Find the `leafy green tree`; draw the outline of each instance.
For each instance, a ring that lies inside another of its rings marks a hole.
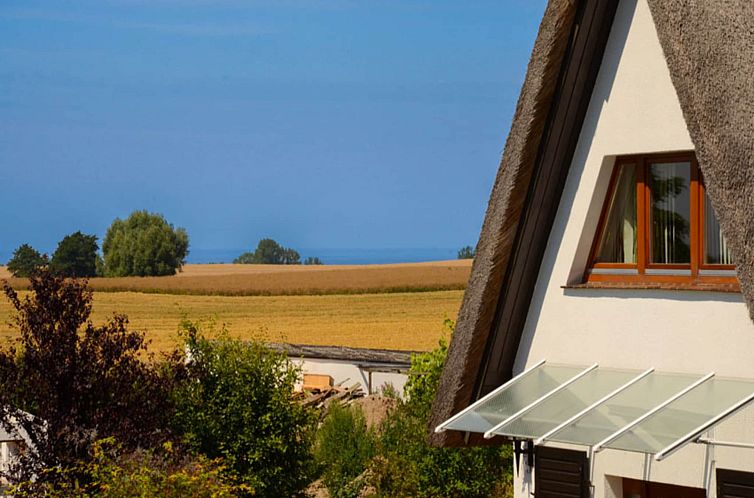
[[[300,254],[293,249],[283,247],[274,240],[267,238],[259,241],[258,245],[254,252],[246,252],[234,260],[235,264],[300,264]]]
[[[472,259],[475,257],[476,249],[471,246],[464,246],[458,251],[457,255],[457,259]]]
[[[176,432],[182,435],[187,446],[211,459],[222,458],[227,467],[226,471],[236,484],[248,486],[259,497],[299,496],[311,480],[314,468],[311,446],[315,419],[313,411],[292,399],[292,393],[300,372],[285,354],[274,352],[256,342],[245,342],[230,338],[223,332],[218,339],[210,340],[202,336],[197,325],[187,322],[182,325],[187,335],[188,367],[190,381],[175,393],[177,412],[174,419]]]
[[[88,459],[91,445],[96,439],[114,436],[127,448],[150,447],[165,440],[171,415],[170,392],[183,366],[176,356],[167,363],[149,362],[144,334],[128,330],[126,316],[115,315],[103,325],[96,326],[91,322],[92,292],[83,281],[64,278],[48,270],[42,270],[30,278],[30,293],[22,298],[7,283],[3,289],[15,312],[14,324],[20,335],[19,346],[0,347],[0,428],[8,430],[7,421],[17,419],[30,439],[18,466],[4,477],[22,481],[39,474],[43,468],[58,467],[68,469]]]
[[[447,354],[447,342],[441,339],[438,349],[413,356],[407,383],[404,388],[405,398],[387,418],[380,428],[378,456],[372,462],[373,484],[378,496],[391,497],[474,497],[501,496],[509,492],[512,479],[511,447],[437,448],[429,445],[427,427],[429,416]],[[446,325],[452,329],[453,322],[446,319]]]
[[[97,242],[97,237],[94,235],[86,235],[78,231],[63,238],[59,243],[56,250],[53,254],[50,266],[53,270],[62,275],[68,277],[94,277],[97,273],[97,252],[99,248]]]
[[[367,427],[366,419],[363,412],[358,406],[354,405],[343,407],[338,404],[333,404],[317,433],[315,449],[315,455],[317,462],[323,469],[322,479],[332,498],[357,498],[366,484],[366,480],[360,477],[376,453],[376,438],[374,432]]]
[[[49,261],[46,256],[41,254],[28,244],[23,244],[15,250],[11,259],[7,265],[9,272],[15,277],[30,277],[41,268],[47,265]]]
[[[324,263],[317,257],[312,257],[310,256],[305,259],[303,263],[305,265],[321,265]]]
[[[106,276],[118,277],[123,276],[159,276],[175,274],[182,266],[188,253],[189,241],[187,232],[182,228],[175,228],[161,215],[143,211],[133,212],[126,220],[116,219],[108,229],[103,243],[104,269]]]

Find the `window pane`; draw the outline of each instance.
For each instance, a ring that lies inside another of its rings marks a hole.
[[[634,164],[626,164],[620,166],[615,188],[611,198],[607,218],[600,241],[597,253],[596,262],[609,263],[623,263],[636,264],[636,236],[636,168]]]
[[[651,164],[649,174],[649,183],[651,195],[650,222],[651,229],[650,250],[651,262],[658,264],[690,264],[690,191],[689,187],[690,183],[691,166],[689,162],[678,162],[676,163],[657,163]]]
[[[721,231],[717,218],[709,198],[705,191],[704,200],[704,260],[705,264],[716,265],[714,264],[730,265],[734,264],[733,259],[724,236]]]

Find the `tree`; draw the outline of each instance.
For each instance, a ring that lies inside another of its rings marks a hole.
[[[472,259],[475,257],[476,249],[471,246],[464,246],[458,251],[457,255],[457,259]]]
[[[254,252],[246,252],[234,260],[235,264],[300,264],[300,254],[293,249],[283,247],[274,240],[267,238],[259,241],[258,245]]]
[[[132,213],[126,220],[116,219],[108,229],[103,244],[105,275],[114,277],[127,276],[154,276],[173,275],[184,263],[188,253],[189,241],[187,232],[182,228],[173,228],[162,215],[151,213],[145,210]]]
[[[63,238],[59,243],[56,250],[53,254],[50,266],[53,270],[62,275],[68,277],[94,277],[97,273],[97,252],[99,248],[97,242],[97,237],[94,235],[86,235],[78,231]]]
[[[46,256],[41,254],[28,244],[23,244],[15,250],[13,256],[6,266],[14,277],[30,277],[40,269],[48,264],[48,260]]]
[[[412,356],[408,380],[404,388],[405,398],[387,418],[380,428],[378,458],[373,459],[372,470],[374,476],[372,482],[379,496],[398,497],[406,496],[423,497],[471,497],[505,496],[504,490],[510,486],[512,479],[511,450],[510,445],[501,447],[447,448],[431,447],[428,442],[428,421],[433,400],[437,391],[439,380],[447,355],[447,342],[441,339],[438,348],[429,352]],[[453,322],[446,319],[446,326],[452,329]]]
[[[229,474],[237,484],[249,486],[260,497],[294,496],[301,493],[310,481],[314,469],[311,448],[315,418],[312,410],[293,400],[291,395],[300,372],[283,353],[274,352],[256,342],[244,342],[221,334],[218,339],[210,340],[202,336],[196,324],[186,322],[189,382],[175,394],[177,410],[175,418],[176,431],[184,436],[184,444],[211,459],[222,458]]]
[[[310,256],[305,259],[303,263],[305,265],[321,265],[324,263],[317,257],[312,257]]]
[[[25,480],[51,467],[70,468],[88,458],[91,445],[97,439],[113,436],[127,448],[152,447],[169,437],[167,429],[172,412],[169,395],[183,367],[176,355],[162,364],[147,355],[144,333],[128,330],[126,316],[114,315],[104,325],[96,326],[89,320],[92,307],[92,292],[83,281],[67,279],[44,269],[30,279],[30,294],[22,298],[6,283],[3,290],[15,310],[15,325],[20,334],[20,347],[0,348],[0,427],[10,430],[9,422],[15,418],[29,436],[29,445],[18,466],[10,470],[12,480]],[[34,417],[23,416],[23,410]],[[57,474],[46,474],[55,479]]]

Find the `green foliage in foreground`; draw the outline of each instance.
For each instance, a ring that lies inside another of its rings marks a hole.
[[[472,259],[474,258],[476,253],[476,249],[471,246],[464,246],[458,251],[457,255],[457,259]]]
[[[30,277],[40,269],[48,264],[48,259],[28,244],[23,244],[15,250],[11,259],[7,265],[7,269],[14,277],[25,278]]]
[[[328,416],[318,434],[318,456],[325,467],[322,480],[335,497],[357,496],[366,487],[370,487],[368,496],[389,497],[468,497],[509,496],[512,479],[511,446],[466,448],[432,448],[427,441],[429,416],[447,353],[447,343],[442,339],[438,348],[427,353],[415,355],[412,359],[409,379],[404,389],[405,400],[397,400],[397,406],[384,421],[375,435],[368,431],[362,423],[363,417],[352,408],[347,411],[335,411]],[[453,322],[446,319],[446,325],[452,329]]]
[[[187,333],[189,357],[189,377],[194,380],[175,393],[176,414],[175,418],[176,432],[183,435],[184,442],[190,449],[211,459],[222,458],[226,467],[226,473],[237,484],[255,490],[254,496],[265,497],[295,496],[300,494],[312,479],[314,468],[311,450],[315,418],[314,412],[293,400],[291,395],[300,372],[283,353],[275,353],[257,342],[246,342],[221,335],[219,339],[210,340],[201,336],[195,323],[186,322],[183,326]]]
[[[86,235],[78,231],[63,238],[59,243],[56,250],[53,254],[50,267],[56,272],[66,277],[94,277],[97,273],[97,252],[99,248],[97,242],[97,237],[94,235]]]
[[[252,252],[248,252],[244,253],[234,260],[234,264],[300,264],[300,254],[293,249],[283,247],[274,240],[267,238],[259,241],[256,249]]]
[[[78,476],[86,476],[85,482],[59,476],[42,480],[47,483],[41,486],[25,483],[9,491],[15,498],[35,498],[41,496],[49,498],[198,498],[238,498],[244,490],[230,483],[223,475],[223,466],[218,462],[209,460],[202,456],[192,457],[177,452],[169,442],[154,450],[139,450],[128,453],[112,439],[105,439],[94,444],[90,461],[75,469]],[[47,473],[66,473],[59,469],[47,469]]]
[[[146,211],[135,211],[126,220],[116,219],[108,229],[103,242],[104,264],[105,276],[112,277],[135,276],[155,276],[174,275],[183,265],[188,252],[189,241],[187,232],[182,228],[175,228],[165,220],[164,216]]]
[[[355,405],[344,407],[336,404],[331,407],[327,416],[318,430],[315,451],[317,462],[322,468],[322,480],[329,491],[332,498],[353,498],[358,497],[366,483],[366,479],[360,477],[370,463],[376,452],[376,436],[373,431],[367,428],[365,416],[359,407]]]

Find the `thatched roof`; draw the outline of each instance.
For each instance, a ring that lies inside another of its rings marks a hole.
[[[726,238],[735,257],[739,282],[754,321],[754,5],[751,0],[720,0],[712,2],[685,0],[649,0],[650,8],[700,166],[704,175],[706,188]]]
[[[430,422],[430,429],[468,405],[489,389],[490,380],[483,378],[491,363],[499,374],[493,379],[499,386],[509,375],[523,328],[515,319],[517,309],[528,308],[527,286],[536,276],[542,259],[529,256],[536,248],[521,245],[533,237],[525,231],[536,221],[538,229],[548,235],[553,222],[536,202],[538,191],[560,186],[555,201],[559,201],[563,183],[542,186],[541,172],[553,146],[553,130],[558,128],[563,97],[575,86],[585,86],[586,98],[592,94],[588,78],[597,76],[582,68],[581,78],[569,79],[569,73],[579,70],[571,59],[582,58],[578,38],[595,51],[592,63],[598,66],[607,36],[602,33],[587,34],[595,17],[609,30],[618,0],[550,0],[539,30],[487,210],[472,271],[459,315]],[[744,296],[754,320],[754,211],[754,84],[754,3],[749,0],[722,0],[714,3],[691,0],[649,0],[650,7],[710,196],[725,235],[733,251]],[[461,433],[450,431],[430,436],[434,444],[450,446],[466,444]],[[549,166],[557,177],[567,173],[571,155],[566,154],[549,160],[558,164]],[[495,331],[502,322],[507,329],[503,337]],[[578,113],[570,103],[564,107],[572,114]],[[602,14],[589,18],[590,9]]]

